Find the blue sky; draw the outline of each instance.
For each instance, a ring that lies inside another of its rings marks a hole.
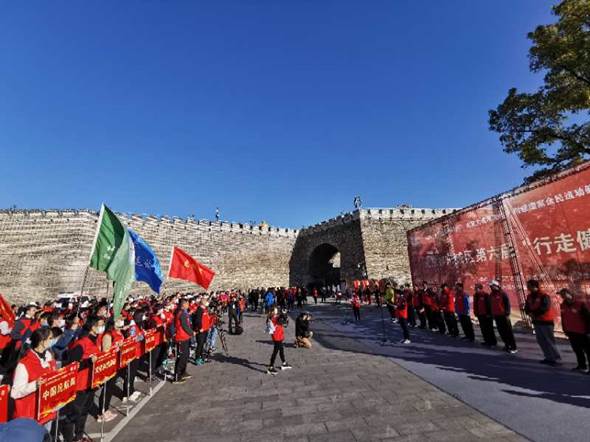
[[[487,111],[497,105],[510,87],[534,89],[542,79],[528,71],[526,33],[539,24],[551,22],[551,1],[541,0],[427,0],[324,1],[320,0],[158,1],[29,1],[0,1],[0,207],[39,208],[98,208],[103,200],[118,211],[213,218],[218,205],[223,219],[236,221],[263,220],[285,227],[308,225],[351,209],[354,195],[361,195],[365,207],[387,207],[407,202],[417,207],[461,207],[519,184],[528,171],[521,170],[519,160],[502,152],[497,135],[488,131]]]

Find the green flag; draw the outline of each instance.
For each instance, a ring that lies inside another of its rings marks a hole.
[[[113,310],[116,319],[120,316],[120,312],[135,278],[135,258],[133,242],[127,230],[115,214],[103,204],[101,208],[96,236],[90,260],[90,267],[107,273],[107,277],[114,282]]]

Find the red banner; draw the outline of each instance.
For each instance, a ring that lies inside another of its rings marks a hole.
[[[509,296],[513,307],[513,315],[520,318],[519,307],[521,301],[517,295],[510,264],[510,248],[505,235],[499,201],[446,217],[439,222],[431,223],[424,227],[409,231],[409,253],[414,287],[420,287],[424,281],[438,286],[444,282],[452,285],[459,281],[463,283],[467,293],[473,293],[475,283],[482,283],[485,287],[492,280],[497,279]]]
[[[512,274],[514,270],[524,286],[528,278],[540,280],[543,291],[553,296],[554,306],[558,307],[559,299],[555,294],[557,290],[567,287],[579,296],[590,298],[590,162],[580,167],[572,169],[552,178],[527,187],[522,187],[502,196],[412,230],[408,234],[409,253],[414,285],[419,286],[424,281],[436,284],[463,281],[467,290],[472,293],[474,282],[488,283],[490,279],[498,279],[510,297],[513,307],[513,314],[519,315],[518,308],[523,299],[517,298]],[[510,260],[511,253],[515,254],[515,259]],[[510,242],[515,247],[513,252],[510,247]]]
[[[68,365],[44,377],[40,378],[40,384],[38,392],[38,405],[37,420],[43,423],[57,410],[75,399],[76,395],[76,380],[79,364],[76,362]]]
[[[112,378],[117,374],[118,366],[118,352],[116,348],[114,348],[98,355],[96,360],[93,365],[91,383],[91,388],[95,389]]]
[[[7,422],[8,414],[8,407],[10,387],[9,385],[1,385],[0,388],[0,423],[4,423]]]
[[[160,344],[161,340],[160,338],[161,334],[160,329],[151,329],[153,330],[148,330],[144,332],[144,353],[152,351],[156,346]]]
[[[122,368],[126,367],[128,364],[137,358],[137,343],[134,337],[130,337],[125,339],[122,344],[120,350],[120,358],[119,367]]]

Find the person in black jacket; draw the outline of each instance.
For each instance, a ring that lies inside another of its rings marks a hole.
[[[311,338],[313,335],[313,333],[310,329],[310,321],[312,318],[311,314],[304,312],[297,317],[296,322],[295,334],[296,336],[296,341],[295,343],[296,347],[304,348],[308,349],[312,347]]]

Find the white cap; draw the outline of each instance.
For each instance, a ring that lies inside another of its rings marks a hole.
[[[489,284],[489,286],[493,286],[500,287],[500,283],[496,280],[492,280]]]

